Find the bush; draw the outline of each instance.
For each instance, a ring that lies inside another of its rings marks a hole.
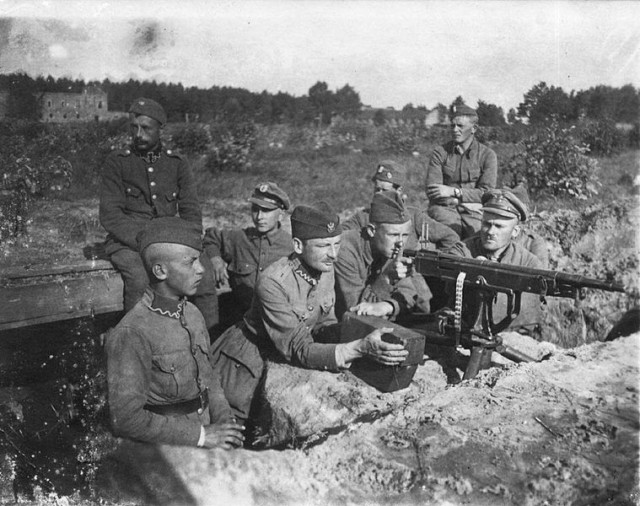
[[[187,154],[203,154],[207,151],[212,138],[206,125],[205,127],[194,125],[187,125],[185,126],[181,126],[172,136],[172,143],[177,149]]]
[[[567,195],[579,199],[586,199],[592,195],[597,194],[597,188],[600,184],[597,177],[599,166],[597,160],[585,155],[590,149],[575,138],[575,128],[562,128],[554,119],[550,125],[543,128],[533,135],[522,142],[522,150],[511,158],[507,164],[505,181],[510,181],[512,186],[524,180],[533,194],[548,194],[555,196]]]
[[[212,173],[221,172],[246,172],[251,168],[250,155],[255,146],[256,140],[256,126],[252,123],[244,123],[228,127],[220,127],[214,132],[212,132],[214,146],[210,151],[204,166]]]
[[[612,154],[619,150],[624,144],[624,135],[617,128],[614,121],[610,119],[601,119],[596,121],[590,121],[581,126],[580,131],[580,137],[582,142],[588,146],[592,154],[602,156],[607,156]]]
[[[418,150],[421,137],[424,132],[420,128],[413,125],[400,125],[394,126],[386,124],[383,128],[381,138],[381,147],[383,151],[395,154],[410,154]]]

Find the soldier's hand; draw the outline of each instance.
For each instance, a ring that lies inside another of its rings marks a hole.
[[[220,448],[228,450],[241,447],[244,441],[243,431],[244,427],[234,422],[220,422],[203,427],[205,430],[205,440],[204,447],[209,449]]]
[[[388,343],[382,340],[382,335],[393,332],[393,328],[381,328],[374,331],[362,339],[361,350],[365,355],[380,363],[387,365],[398,365],[402,363],[408,355],[408,351],[405,349],[403,344],[398,344]]]
[[[427,187],[426,191],[427,197],[431,200],[436,200],[455,196],[454,188],[446,185],[440,184],[432,184]]]
[[[381,317],[385,317],[390,316],[393,312],[394,308],[390,303],[382,301],[383,302],[364,302],[360,303],[355,306],[350,308],[349,310],[359,315],[365,315]]]
[[[219,287],[228,283],[228,279],[227,265],[225,261],[219,256],[215,256],[211,258],[211,262],[213,266],[213,277],[217,287]]]
[[[406,277],[407,277],[409,270],[406,263],[398,259],[397,261],[389,262],[385,268],[383,274],[390,281],[388,282],[392,284]]]

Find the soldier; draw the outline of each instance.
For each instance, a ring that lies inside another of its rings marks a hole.
[[[220,373],[225,394],[237,418],[244,421],[248,416],[252,397],[260,379],[264,366],[260,353],[273,353],[279,358],[299,367],[335,371],[346,368],[357,358],[368,356],[382,364],[393,365],[403,362],[408,353],[402,346],[383,342],[381,336],[386,332],[392,332],[390,328],[379,329],[361,339],[348,343],[336,344],[337,321],[334,311],[335,296],[333,268],[337,258],[341,240],[341,228],[338,217],[324,202],[313,206],[299,205],[294,210],[291,217],[294,253],[271,264],[259,278],[251,308],[246,314],[243,321],[228,329],[214,344],[212,350],[212,363]]]
[[[425,240],[432,247],[445,251],[454,246],[460,237],[451,228],[436,221],[424,211],[407,207],[406,209],[411,215],[413,225],[406,246],[411,249],[420,249],[419,239]],[[404,165],[392,160],[384,160],[378,164],[375,172],[371,178],[374,184],[374,194],[382,191],[395,190],[405,198],[403,186],[406,180],[407,171]],[[360,230],[369,224],[370,209],[366,208],[358,211],[343,224],[343,230]],[[427,237],[421,237],[425,231]]]
[[[495,188],[497,180],[497,157],[495,152],[475,139],[475,133],[477,129],[478,117],[475,110],[465,105],[453,107],[452,131],[453,140],[435,149],[432,154],[427,171],[426,182],[426,193],[429,200],[429,215],[436,220],[452,228],[463,240],[479,230],[481,213],[480,209],[481,198],[485,191]]]
[[[251,215],[254,226],[244,229],[222,229],[210,228],[206,230],[204,241],[205,249],[212,262],[214,279],[218,286],[229,283],[232,290],[232,299],[221,318],[221,326],[225,328],[238,321],[250,306],[258,276],[265,268],[278,259],[289,255],[293,250],[291,234],[282,228],[282,220],[290,205],[289,197],[277,184],[270,182],[257,184],[249,200],[251,204]]]
[[[130,129],[133,143],[131,148],[110,153],[103,166],[99,216],[102,225],[108,233],[105,249],[115,267],[120,271],[124,282],[124,310],[129,311],[141,297],[149,281],[148,276],[136,247],[136,236],[157,217],[178,216],[202,229],[202,217],[194,179],[186,160],[181,155],[163,148],[160,137],[163,126],[166,122],[166,114],[161,105],[151,99],[139,98],[131,106],[129,112]],[[202,313],[209,329],[218,321],[218,307],[210,260],[205,255],[200,260],[205,268],[205,273],[193,300]]]
[[[461,252],[464,256],[488,260],[511,265],[517,265],[529,268],[542,269],[543,265],[538,257],[533,254],[516,241],[521,225],[527,218],[527,209],[520,199],[509,190],[491,190],[482,197],[483,211],[480,233],[464,241],[466,248]],[[522,306],[519,316],[510,324],[510,329],[522,333],[534,333],[539,326],[541,315],[541,307],[539,297],[535,294],[523,293],[521,302]],[[498,294],[493,309],[494,321],[499,321],[507,314],[506,294]],[[478,302],[472,300],[470,304],[474,305]]]
[[[335,268],[336,272],[336,313],[339,318],[348,310],[363,314],[397,319],[415,309],[428,314],[431,293],[423,277],[413,270],[409,271],[401,259],[401,252],[412,230],[411,216],[405,209],[402,198],[397,191],[382,191],[374,195],[369,213],[370,223],[360,230],[351,230],[344,234],[342,246]]]
[[[204,273],[204,269],[199,260],[202,249],[200,226],[174,217],[153,219],[139,235],[139,250],[151,281],[142,298],[106,337],[108,396],[111,422],[115,435],[146,442],[228,449],[242,445],[244,428],[235,422],[229,405],[208,359],[209,341],[203,316],[197,308],[185,299],[195,293]]]

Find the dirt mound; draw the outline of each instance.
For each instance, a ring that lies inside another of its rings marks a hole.
[[[420,367],[414,381],[407,390],[384,395],[360,385],[364,397],[376,402],[348,401],[351,390],[349,373],[309,372],[310,376],[289,378],[286,391],[299,401],[294,406],[286,400],[289,436],[299,426],[319,437],[306,437],[303,444],[280,451],[208,452],[167,446],[144,450],[128,443],[120,448],[118,469],[133,455],[134,466],[127,467],[126,479],[110,483],[111,496],[116,482],[120,500],[128,498],[123,491],[145,491],[145,500],[201,504],[221,504],[231,497],[234,504],[478,504],[636,504],[638,497],[638,357],[640,350],[640,333],[608,343],[597,343],[553,353],[545,362],[495,367],[482,372],[475,378],[451,386],[435,362]],[[312,414],[327,425],[322,431],[306,425]],[[362,415],[375,411],[378,415],[367,418]],[[157,491],[161,496],[149,497],[150,491]],[[339,395],[334,387],[342,382]]]

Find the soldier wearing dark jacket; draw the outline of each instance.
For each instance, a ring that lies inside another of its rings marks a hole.
[[[113,430],[116,435],[147,442],[206,447],[232,448],[243,444],[242,427],[235,423],[231,410],[208,359],[209,339],[203,317],[197,308],[186,300],[186,296],[193,295],[205,272],[199,260],[202,247],[200,227],[176,218],[160,218],[154,221],[139,235],[140,251],[152,281],[141,299],[106,337],[108,395],[110,416]]]
[[[428,211],[406,206],[407,211],[411,214],[413,227],[408,238],[406,248],[411,249],[419,249],[422,245],[428,249],[434,248],[445,251],[454,246],[459,239],[459,235],[449,227],[435,220],[428,215]],[[394,190],[401,194],[404,193],[404,186],[406,179],[406,168],[401,164],[392,160],[384,160],[379,163],[371,179],[374,184],[374,194],[381,191]],[[358,211],[343,223],[343,230],[361,230],[369,224],[370,218],[370,207]],[[421,246],[419,239],[424,241]]]
[[[270,182],[257,184],[249,200],[251,204],[251,215],[254,226],[243,229],[224,229],[210,228],[206,230],[204,239],[205,251],[212,261],[214,278],[217,285],[223,285],[228,282],[232,290],[232,297],[229,306],[221,317],[221,323],[225,328],[239,320],[250,307],[258,277],[273,262],[292,253],[293,249],[291,234],[282,227],[282,218],[291,205],[288,196],[277,184]]]
[[[465,105],[454,106],[452,122],[452,131],[454,139],[442,146],[437,147],[433,152],[428,166],[426,178],[426,193],[429,200],[429,213],[432,218],[452,228],[464,240],[479,230],[481,215],[481,198],[486,191],[495,187],[497,182],[497,157],[495,152],[475,139],[478,117],[475,110]]]
[[[194,179],[186,160],[180,154],[162,148],[160,133],[167,116],[159,104],[149,99],[141,98],[135,101],[130,109],[130,125],[133,144],[131,149],[119,150],[110,154],[103,165],[99,216],[102,225],[108,233],[105,249],[112,262],[122,275],[124,283],[124,310],[129,311],[141,297],[149,280],[136,247],[136,236],[156,218],[178,216],[202,229],[202,217]],[[206,269],[205,275],[193,300],[204,316],[209,329],[218,321],[217,300],[210,261],[204,256],[202,262]]]

